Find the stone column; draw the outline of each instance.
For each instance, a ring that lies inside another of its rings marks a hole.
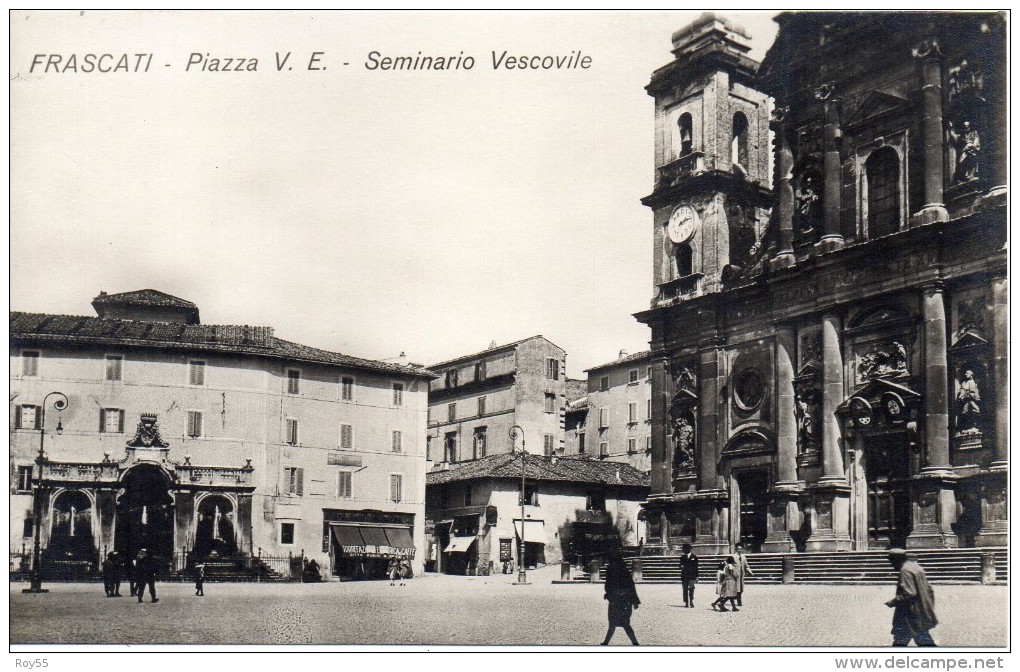
[[[672,452],[669,447],[666,432],[668,422],[667,409],[671,395],[671,382],[666,369],[666,361],[664,357],[660,357],[652,363],[651,420],[652,451],[651,456],[651,494],[667,494],[672,492]]]
[[[763,552],[788,552],[794,546],[788,531],[799,526],[799,511],[797,507],[797,500],[802,489],[797,479],[797,423],[793,382],[795,374],[794,363],[796,348],[796,331],[787,326],[779,326],[776,333],[777,435],[777,480],[772,489],[769,516],[768,534],[763,546]]]
[[[717,465],[719,457],[718,426],[720,420],[721,404],[719,398],[719,379],[720,373],[719,350],[714,346],[702,351],[698,376],[699,385],[698,421],[697,436],[698,448],[696,453],[699,472],[698,490],[715,490],[721,487],[719,480]]]
[[[105,549],[109,552],[115,549],[115,543],[116,491],[110,490],[99,490],[97,493],[96,502],[99,524],[99,536],[98,541],[100,550]]]
[[[947,324],[942,283],[936,282],[922,287],[924,375],[924,438],[925,442],[924,465],[914,484],[912,495],[913,527],[907,539],[907,547],[957,547],[957,537],[951,526],[956,522],[955,474],[951,470],[949,455],[949,403],[947,347]]]
[[[238,549],[241,553],[249,553],[252,545],[252,494],[239,494],[237,497],[238,504],[235,519],[235,533]]]
[[[840,339],[843,324],[839,316],[830,314],[824,316],[822,330],[823,386],[822,415],[822,478],[812,487],[815,513],[812,517],[811,535],[805,544],[808,551],[839,551],[850,550],[851,542],[849,535],[849,499],[850,489],[844,471],[841,430],[835,410],[844,397],[843,362]]]
[[[911,218],[911,225],[916,226],[929,224],[936,222],[948,221],[948,214],[943,202],[944,176],[944,135],[942,113],[942,55],[939,40],[932,38],[923,42],[912,50],[913,56],[920,60],[921,106],[920,110],[924,151],[924,207]]]
[[[826,252],[843,248],[844,242],[841,226],[841,199],[842,179],[840,150],[841,132],[838,105],[834,95],[834,85],[828,84],[815,90],[816,99],[823,101],[824,119],[823,135],[824,143],[824,183],[823,234],[818,244],[819,251]]]
[[[991,322],[992,328],[993,360],[994,381],[996,389],[995,428],[995,459],[992,466],[1000,466],[1005,470],[1008,460],[1009,413],[1008,393],[1009,367],[1008,280],[1006,276],[993,277],[991,282],[992,290]]]
[[[189,550],[193,549],[195,543],[194,532],[197,527],[195,523],[195,493],[190,491],[175,491],[174,495],[175,513],[175,529],[174,542],[175,550],[180,550],[185,546]]]
[[[776,134],[777,152],[777,172],[776,189],[778,197],[779,232],[779,249],[776,257],[772,259],[771,265],[776,268],[786,268],[796,263],[793,252],[793,224],[794,196],[792,186],[793,157],[789,141],[788,130],[783,122],[788,111],[788,107],[777,108],[773,112],[773,129]]]

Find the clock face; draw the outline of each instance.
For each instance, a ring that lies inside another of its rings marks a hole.
[[[671,241],[676,244],[681,244],[686,242],[692,238],[697,229],[699,222],[698,214],[692,207],[685,205],[681,205],[674,210],[670,217],[667,228],[667,232]]]

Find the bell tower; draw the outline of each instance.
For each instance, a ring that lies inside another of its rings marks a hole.
[[[743,28],[707,12],[689,26],[676,31],[672,37],[674,61],[655,71],[646,89],[655,100],[655,184],[653,192],[641,201],[654,212],[654,294],[652,308],[719,290],[729,277],[738,275],[758,258],[769,213],[770,158],[769,97],[755,88],[756,61],[749,58],[749,37]]]

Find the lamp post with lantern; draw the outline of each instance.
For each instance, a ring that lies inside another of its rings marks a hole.
[[[524,433],[522,428],[518,425],[513,425],[509,431],[509,436],[514,447],[517,436],[521,435],[521,489],[520,494],[521,516],[519,548],[518,559],[518,579],[515,585],[527,585],[527,579],[524,559],[525,531],[525,505],[526,501],[525,494],[526,462],[526,455]]]
[[[54,409],[59,412],[65,410],[68,405],[68,398],[61,392],[56,391],[46,394],[39,408],[39,416],[38,421],[40,433],[39,449],[36,461],[38,465],[38,479],[35,485],[33,500],[33,531],[34,535],[32,569],[30,576],[30,587],[22,590],[23,593],[47,593],[47,589],[42,588],[41,567],[41,504],[43,473],[43,468],[47,458],[44,448],[46,407],[49,402],[50,397],[57,397],[52,404]],[[58,435],[64,431],[59,417],[55,430]]]

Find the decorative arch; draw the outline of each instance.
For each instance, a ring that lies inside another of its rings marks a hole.
[[[721,453],[722,458],[742,457],[756,455],[771,454],[775,453],[776,447],[775,439],[770,431],[762,427],[752,427],[743,429],[730,438],[725,445]]]
[[[222,558],[231,557],[237,553],[238,511],[236,498],[224,493],[205,493],[196,500],[195,515],[195,556],[199,559],[205,559],[211,556]]]
[[[693,152],[693,120],[692,115],[688,112],[683,112],[678,119],[678,126],[680,141],[680,147],[679,156],[685,156]]]
[[[749,123],[745,113],[738,111],[733,115],[732,126],[731,155],[731,163],[742,168],[746,174],[749,166]]]
[[[95,538],[96,526],[94,497],[82,490],[65,488],[54,494],[51,501],[50,530],[47,554],[52,560],[93,561],[97,556]]]
[[[884,303],[879,305],[866,308],[851,318],[848,322],[848,329],[864,329],[870,327],[885,326],[899,322],[906,322],[910,320],[910,311],[904,306],[894,303]]]

